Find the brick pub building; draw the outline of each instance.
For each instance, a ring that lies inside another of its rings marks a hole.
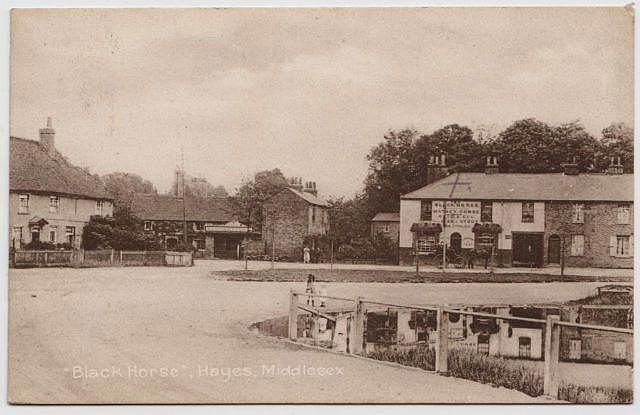
[[[485,173],[455,173],[401,197],[400,222],[400,264],[415,264],[416,256],[424,263],[440,264],[443,258],[435,253],[442,244],[463,255],[473,250],[487,252],[491,255],[491,262],[499,266],[540,266],[564,264],[571,267],[633,268],[633,175],[623,173],[619,158],[613,158],[607,173],[595,174],[580,174],[574,164],[564,164],[564,173],[532,174],[498,173],[497,158],[489,156]]]

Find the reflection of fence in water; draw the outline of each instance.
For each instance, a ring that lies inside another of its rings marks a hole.
[[[541,354],[544,359],[544,394],[557,399],[560,385],[559,367],[561,347],[561,328],[571,328],[581,330],[610,333],[622,336],[633,336],[633,329],[559,321],[561,316],[549,314],[546,319],[528,318],[488,312],[480,312],[447,306],[419,306],[366,300],[360,297],[353,299],[297,292],[292,290],[290,294],[289,323],[289,338],[295,342],[301,334],[309,337],[305,330],[301,332],[298,327],[300,310],[304,311],[311,319],[310,330],[314,345],[321,345],[320,319],[324,318],[332,330],[328,347],[352,354],[366,356],[367,340],[379,339],[382,345],[398,344],[398,324],[401,315],[403,320],[414,321],[414,329],[418,324],[418,317],[422,312],[426,335],[421,338],[416,328],[415,338],[403,340],[410,345],[427,344],[435,353],[435,371],[439,373],[448,373],[448,359],[449,349],[462,349],[473,348],[484,351],[478,344],[466,343],[465,328],[450,330],[452,324],[471,318],[482,326],[495,333],[507,329],[510,337],[512,332],[510,325],[514,321],[526,326],[539,326],[543,335],[542,342],[544,349]],[[336,300],[353,304],[351,310],[331,314],[329,306],[323,309],[299,303],[300,297],[320,301]],[[386,314],[369,314],[375,317],[370,321],[381,320],[383,325],[378,324],[376,330],[367,331],[367,314],[376,307],[386,308]],[[523,354],[518,356],[529,359],[533,357],[530,343],[517,345]],[[335,343],[336,333],[339,329],[343,331],[346,338],[343,345]],[[487,335],[486,354],[490,353]],[[345,321],[344,327],[340,328],[340,320]],[[498,321],[510,323],[503,327]],[[434,320],[426,316],[435,316]],[[430,325],[426,320],[432,320]]]

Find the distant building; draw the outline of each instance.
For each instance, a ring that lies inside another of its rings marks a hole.
[[[305,237],[312,236],[326,235],[329,231],[329,206],[327,202],[317,196],[317,190],[315,182],[306,182],[303,188],[301,178],[290,179],[290,186],[279,192],[263,203],[263,211],[262,238],[265,242],[266,252],[269,256],[272,252],[272,235],[275,242],[275,256],[286,256],[293,259],[302,259],[303,246]]]
[[[40,129],[40,142],[16,137],[10,137],[9,203],[10,246],[14,246],[18,249],[33,241],[47,242],[76,247],[80,246],[83,229],[93,215],[104,216],[111,216],[113,212],[112,198],[108,195],[101,181],[82,169],[71,164],[55,148],[55,132],[49,117],[46,128]]]
[[[608,174],[579,174],[575,164],[566,164],[564,173],[532,174],[498,173],[497,158],[489,156],[485,173],[455,173],[401,197],[399,246],[402,265],[416,263],[415,251],[421,261],[438,263],[442,260],[433,255],[443,244],[461,254],[474,250],[481,250],[490,254],[495,264],[505,266],[523,265],[530,266],[560,265],[562,258],[567,266],[588,267],[633,268],[633,174],[623,174],[620,158],[613,158]]]
[[[399,212],[381,212],[371,219],[370,224],[370,235],[373,240],[381,236],[389,239],[394,242],[397,242],[399,237],[400,220],[400,216]]]
[[[190,249],[194,249],[196,258],[239,258],[243,255],[242,248],[242,241],[248,236],[253,236],[249,228],[235,219],[229,199],[225,198],[200,198],[187,196],[186,201],[173,195],[143,194],[136,194],[132,204],[132,214],[144,222],[144,233],[155,235],[157,241],[167,250],[175,250],[179,247],[184,245],[184,220],[186,216],[187,230],[187,242]]]

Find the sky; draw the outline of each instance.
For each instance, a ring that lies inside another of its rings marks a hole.
[[[321,196],[350,196],[362,189],[368,166],[366,155],[389,130],[410,127],[426,134],[453,122],[471,127],[490,126],[496,133],[518,119],[534,117],[553,125],[578,120],[596,137],[610,122],[623,122],[633,127],[633,16],[623,8],[427,8],[377,9],[173,9],[13,10],[11,50],[11,135],[35,139],[50,115],[56,132],[56,146],[71,162],[99,174],[121,171],[138,174],[154,183],[160,192],[168,190],[183,152],[187,172],[233,192],[244,179],[261,170],[279,168],[287,176],[303,176],[303,180],[316,181]]]

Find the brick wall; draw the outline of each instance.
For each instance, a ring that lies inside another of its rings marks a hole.
[[[617,224],[617,213],[618,203],[606,202],[584,202],[584,223],[573,223],[573,203],[563,202],[546,202],[545,207],[545,248],[544,256],[546,265],[549,259],[549,238],[553,235],[557,235],[565,240],[565,265],[571,267],[595,267],[618,268],[633,268],[633,257],[623,258],[611,256],[609,248],[611,236],[622,235],[633,235],[633,205],[630,206],[630,219],[629,224]],[[571,256],[571,239],[574,234],[584,234],[584,256]]]
[[[272,251],[272,229],[274,233],[275,245],[275,256],[288,256],[293,259],[302,260],[301,255],[304,237],[308,234],[309,226],[308,222],[309,218],[309,204],[289,191],[282,191],[265,202],[263,206],[263,221],[262,238],[265,242],[266,249],[266,253],[271,255]],[[300,258],[297,257],[299,253]]]

